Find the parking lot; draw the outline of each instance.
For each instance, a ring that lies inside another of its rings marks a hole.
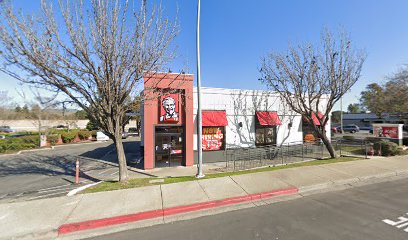
[[[61,146],[50,149],[30,152],[26,152],[16,155],[0,155],[0,202],[11,202],[61,196],[78,187],[88,184],[103,180],[114,180],[118,179],[118,167],[115,165],[116,161],[116,152],[112,141],[99,142]],[[124,140],[124,145],[128,161],[128,165],[136,167],[141,164],[140,151],[140,143],[139,138],[132,137]],[[75,184],[75,163],[79,158],[81,174],[80,184]],[[134,177],[144,176],[142,172],[133,169],[128,172]]]

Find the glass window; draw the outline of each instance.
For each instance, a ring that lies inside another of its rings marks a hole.
[[[314,128],[315,127],[306,120],[304,119],[303,118],[302,123],[303,141],[306,142],[313,142],[319,139],[319,138],[315,132]],[[319,128],[321,128],[321,126],[316,126]]]
[[[276,144],[276,140],[277,136],[276,131],[276,126],[263,126],[257,125],[256,128],[256,144],[257,146],[262,145],[271,145]]]

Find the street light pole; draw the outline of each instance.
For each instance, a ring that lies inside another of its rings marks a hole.
[[[196,43],[197,57],[197,140],[198,162],[198,171],[196,177],[197,178],[202,178],[206,175],[203,174],[202,151],[202,122],[201,101],[201,82],[200,49],[200,15],[201,7],[200,0],[198,0],[197,15]]]
[[[340,116],[341,126],[340,133],[343,133],[343,95],[340,99],[340,111],[341,109]]]

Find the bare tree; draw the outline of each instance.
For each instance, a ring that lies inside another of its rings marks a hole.
[[[8,91],[0,91],[0,125],[7,125],[7,123],[8,123],[11,110],[10,110],[12,103],[12,98],[8,96]]]
[[[0,40],[0,53],[3,63],[0,70],[26,83],[55,92],[64,94],[76,104],[87,112],[88,116],[114,141],[117,151],[119,166],[119,180],[124,182],[128,179],[126,159],[121,138],[124,122],[127,120],[125,114],[130,109],[138,87],[142,82],[144,72],[149,71],[154,72],[159,70],[174,57],[171,45],[179,30],[178,24],[163,16],[162,6],[153,6],[150,11],[145,0],[141,1],[140,10],[133,9],[128,0],[91,0],[89,4],[84,4],[82,0],[73,1],[67,0],[58,0],[59,11],[55,13],[52,4],[41,0],[41,16],[29,16],[16,12],[8,1],[4,1],[1,9]]]
[[[313,127],[314,132],[324,143],[332,158],[335,158],[335,152],[329,138],[328,138],[324,127],[329,120],[329,115],[334,105],[357,81],[360,77],[361,70],[366,56],[365,52],[360,50],[356,50],[352,48],[352,42],[347,34],[341,33],[337,39],[327,30],[322,33],[321,42],[321,46],[316,47],[311,44],[305,44],[294,47],[290,46],[286,53],[273,53],[263,58],[262,65],[260,71],[262,77],[260,80],[273,90],[276,91],[295,112],[302,115]],[[313,119],[317,119],[320,124],[315,124]],[[318,117],[320,112],[323,116]]]
[[[33,97],[32,99],[28,99],[25,91],[21,90],[17,91],[17,92],[27,107],[31,105],[31,111],[27,113],[26,118],[31,120],[32,124],[37,127],[38,133],[40,140],[43,132],[48,130],[48,126],[43,126],[46,115],[46,111],[59,105],[59,101],[56,101],[54,97],[45,97],[41,95],[37,89],[30,89],[30,90]],[[40,147],[42,147],[40,141]]]

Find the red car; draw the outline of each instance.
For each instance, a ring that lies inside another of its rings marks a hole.
[[[336,127],[332,127],[331,130],[332,133],[338,133],[338,131]]]

